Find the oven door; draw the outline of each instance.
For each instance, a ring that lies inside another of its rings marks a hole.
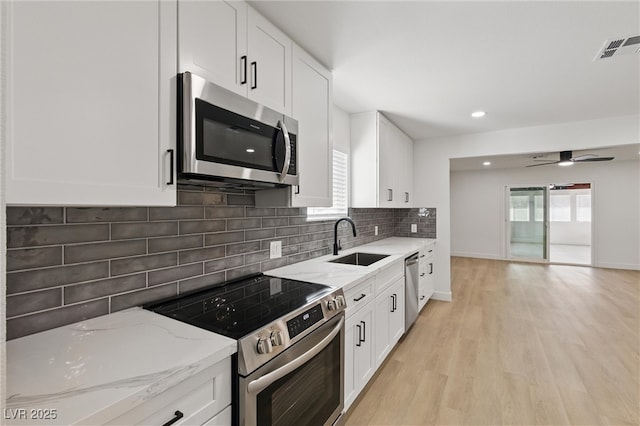
[[[239,378],[239,424],[246,425],[268,426],[275,425],[332,425],[340,415],[344,406],[343,384],[344,378],[344,313],[341,313],[271,361],[248,376]]]

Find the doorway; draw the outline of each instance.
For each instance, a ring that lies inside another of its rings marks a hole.
[[[508,239],[508,258],[513,259],[539,261],[548,261],[547,202],[547,186],[538,186],[536,187],[507,187],[508,211],[507,231]]]
[[[592,265],[592,221],[591,198],[592,185],[588,183],[564,183],[536,186],[507,187],[507,258],[517,260],[585,265]]]
[[[549,261],[555,263],[563,263],[591,265],[592,239],[592,232],[591,185],[587,183],[574,183],[570,184],[550,184],[549,199],[550,208],[549,213],[549,233],[550,237],[549,252]]]

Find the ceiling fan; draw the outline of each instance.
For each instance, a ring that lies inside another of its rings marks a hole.
[[[593,154],[586,154],[573,157],[572,151],[560,151],[560,159],[557,161],[548,162],[537,164],[532,164],[525,167],[532,167],[555,164],[558,164],[562,166],[572,165],[574,163],[586,162],[609,161],[613,160],[616,157],[606,157],[600,156]],[[534,157],[534,161],[539,160],[547,161],[540,158]]]

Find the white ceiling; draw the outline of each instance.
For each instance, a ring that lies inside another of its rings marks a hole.
[[[540,152],[534,153],[511,155],[496,155],[492,156],[460,158],[450,159],[450,171],[459,171],[478,170],[482,169],[489,170],[513,168],[521,168],[536,164],[541,164],[547,162],[559,161],[560,157],[559,152]],[[614,160],[603,162],[592,162],[575,164],[570,167],[580,168],[583,164],[594,164],[600,167],[606,167],[613,163],[623,161],[635,161],[640,162],[640,143],[615,146],[611,146],[600,149],[578,150],[572,151],[572,157],[577,157],[583,155],[591,154],[603,157],[614,157]],[[560,167],[556,165],[546,165],[544,166],[536,166],[536,169],[542,173],[549,167]],[[488,167],[482,164],[487,161],[491,163]]]
[[[621,56],[599,61],[592,61],[606,40],[640,33],[640,1],[534,1],[407,2],[391,1],[251,1],[252,5],[299,44],[334,72],[334,103],[349,113],[379,109],[415,140],[444,136],[636,114],[640,114],[640,55]],[[488,112],[483,119],[471,119],[470,112],[481,109]]]

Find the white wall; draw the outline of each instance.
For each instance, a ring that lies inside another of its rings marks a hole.
[[[614,161],[606,163],[585,163],[564,168],[553,166],[519,169],[505,169],[451,172],[451,255],[487,258],[505,258],[506,245],[505,226],[506,215],[504,190],[506,185],[542,185],[567,182],[584,182],[593,184],[592,199],[592,216],[595,228],[593,236],[594,256],[594,266],[634,269],[640,269],[640,161]]]
[[[626,116],[605,119],[517,129],[423,140],[414,142],[414,180],[416,191],[416,204],[437,208],[437,231],[438,247],[436,261],[437,272],[435,297],[442,298],[450,297],[451,209],[449,159],[490,155],[516,154],[553,151],[587,149],[636,143],[640,142],[640,118],[636,116]],[[635,210],[620,212],[615,223],[611,225],[609,231],[619,235],[621,230],[626,228],[628,233],[633,233],[633,223],[639,223],[637,207]],[[615,243],[611,238],[600,242],[597,255],[614,249]],[[473,229],[480,239],[494,234],[489,228],[491,223],[480,229]],[[480,202],[478,208],[488,204],[491,200],[482,196],[495,197],[495,194],[477,194]],[[612,202],[612,194],[604,194],[600,203]],[[638,253],[638,246],[631,248],[633,252]],[[601,215],[602,211],[596,210],[593,215]],[[494,246],[492,250],[496,254],[499,250]],[[465,213],[472,216],[473,211]],[[471,247],[470,251],[480,249]]]
[[[4,413],[5,404],[6,378],[6,349],[5,345],[6,337],[6,228],[6,216],[4,167],[6,130],[5,119],[5,98],[4,98],[6,79],[6,51],[3,37],[0,35],[0,70],[0,409]],[[6,28],[4,4],[0,4],[0,28]]]
[[[334,105],[333,112],[333,140],[334,148],[343,152],[348,153],[350,152],[350,116],[345,111]]]

